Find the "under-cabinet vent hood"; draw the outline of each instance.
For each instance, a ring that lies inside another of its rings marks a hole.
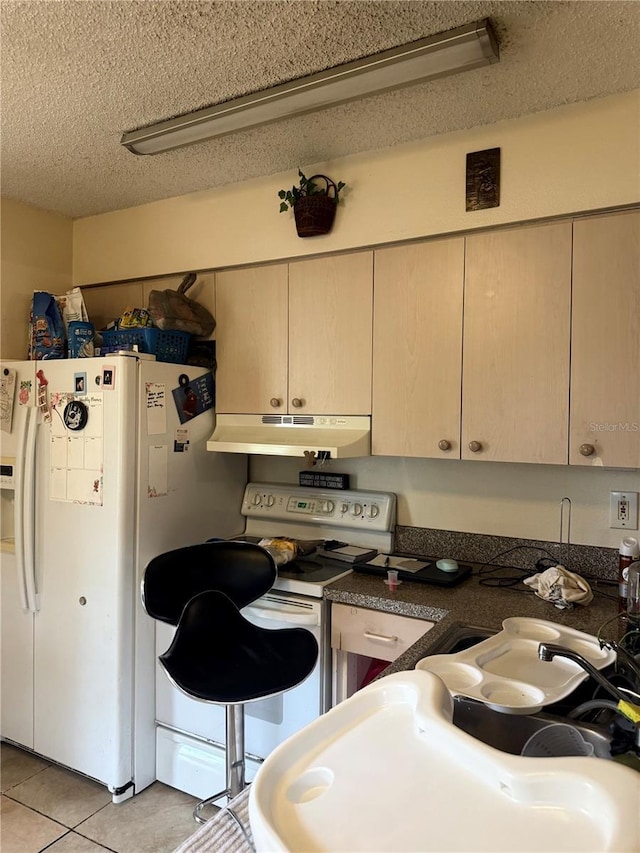
[[[370,455],[370,416],[336,416],[328,415],[318,416],[296,415],[226,415],[217,415],[215,431],[207,443],[208,451],[302,457],[312,452],[316,460],[366,456]]]

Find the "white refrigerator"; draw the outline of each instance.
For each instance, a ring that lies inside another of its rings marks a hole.
[[[1,737],[107,785],[117,803],[155,781],[155,625],[141,607],[140,584],[146,565],[155,555],[214,536],[228,537],[240,533],[244,526],[240,510],[247,473],[247,457],[206,452],[206,442],[214,428],[211,375],[201,368],[159,362],[131,354],[96,358],[0,364],[2,429],[0,433],[2,521],[1,582]]]

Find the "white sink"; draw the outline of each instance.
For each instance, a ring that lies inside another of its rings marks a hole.
[[[566,697],[583,681],[587,679],[588,673],[573,661],[560,658],[547,662],[540,660],[537,649],[541,641],[555,643],[579,653],[596,669],[602,669],[616,661],[616,652],[602,647],[595,637],[566,626],[542,620],[523,617],[511,617],[504,620],[502,631],[469,648],[454,654],[434,655],[421,659],[415,668],[433,672],[448,686],[453,695],[461,695],[484,702],[499,712],[515,714],[529,714],[539,712],[543,707]]]
[[[365,853],[415,851],[510,851],[581,851],[637,851],[640,847],[640,823],[637,819],[640,796],[640,774],[613,762],[584,757],[528,758],[506,754],[482,743],[452,724],[453,702],[443,682],[431,672],[417,671],[393,674],[363,689],[279,746],[262,765],[250,790],[250,821],[258,852],[361,851]]]

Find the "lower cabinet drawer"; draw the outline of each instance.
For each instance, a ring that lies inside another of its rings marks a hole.
[[[384,612],[338,604],[332,604],[331,612],[332,616],[331,644],[334,649],[389,661],[393,661],[435,625],[433,622]]]

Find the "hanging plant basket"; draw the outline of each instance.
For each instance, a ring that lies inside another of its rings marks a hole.
[[[326,187],[325,191],[303,196],[296,201],[293,206],[297,232],[299,237],[308,237],[326,234],[330,232],[334,221],[337,203],[337,188],[335,183],[329,178],[323,175],[315,175],[308,180],[313,183],[319,179],[324,180]]]
[[[280,207],[280,213],[286,212],[289,208],[293,209],[298,236],[303,238],[326,234],[331,231],[339,198],[339,194],[345,185],[342,181],[337,184],[325,175],[317,174],[308,179],[300,169],[298,169],[299,185],[288,189],[283,189],[278,192],[278,196],[281,200]]]

